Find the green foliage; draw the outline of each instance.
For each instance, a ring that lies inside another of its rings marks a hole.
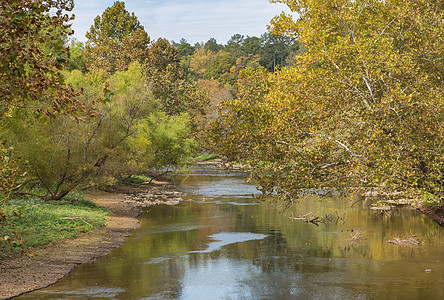
[[[240,55],[240,48],[243,43],[245,38],[243,35],[239,34],[235,34],[229,39],[226,46],[225,45],[225,50],[231,53],[236,56],[236,57]]]
[[[125,8],[124,2],[116,1],[113,5],[105,10],[102,15],[95,18],[94,23],[86,34],[87,42],[86,41],[85,55],[89,70],[98,69],[103,69],[109,74],[113,74],[117,71],[125,71],[131,62],[136,61],[143,63],[148,55],[148,47],[150,42],[150,38],[138,20],[134,13],[129,13]]]
[[[71,71],[75,70],[79,70],[84,73],[87,71],[87,68],[84,56],[84,45],[82,42],[74,40],[71,44],[69,48],[69,61],[67,67],[68,70]]]
[[[217,154],[207,153],[209,154],[202,154],[195,157],[195,160],[199,162],[199,161],[202,162],[214,160],[219,158],[221,157]]]
[[[150,182],[153,178],[152,177],[148,177],[143,175],[132,175],[127,178],[123,179],[123,182],[128,182],[138,184]]]
[[[224,102],[221,108],[221,118],[213,123],[212,136],[217,149],[232,159],[239,159],[253,166],[253,174],[265,193],[277,193],[289,201],[317,188],[348,190],[379,186],[388,191],[401,191],[411,196],[421,193],[430,193],[442,200],[444,191],[444,156],[442,123],[444,119],[444,90],[442,84],[444,47],[439,41],[443,39],[443,6],[442,2],[408,1],[333,1],[327,2],[282,0],[277,2],[286,3],[300,18],[295,21],[286,13],[276,17],[272,23],[272,33],[298,38],[307,50],[297,57],[295,67],[284,68],[274,74],[260,74],[251,71],[242,73],[237,90],[238,99]]]
[[[176,45],[177,50],[180,57],[185,57],[189,56],[193,54],[195,50],[194,47],[189,44],[186,40],[187,39],[181,39],[179,44]]]
[[[198,88],[196,84],[186,80],[180,64],[180,60],[178,50],[165,39],[158,39],[152,46],[149,51],[149,58],[144,67],[153,95],[160,105],[160,109],[170,116],[179,115],[188,112],[188,116],[191,120],[191,133],[196,136],[198,131],[202,130],[203,126],[205,122],[206,108],[209,102],[208,94]]]
[[[265,67],[268,71],[273,72],[279,68],[295,62],[291,58],[300,53],[299,48],[299,44],[296,40],[285,35],[271,34],[267,33],[259,37],[249,36],[245,37],[239,34],[233,35],[226,45],[218,45],[215,39],[211,39],[204,44],[195,46],[192,55],[184,56],[181,55],[181,66],[188,80],[197,80],[201,79],[216,80],[225,85],[225,84],[233,86],[237,81],[241,69],[249,67],[256,68],[260,66]],[[184,48],[187,44],[184,42],[176,46],[178,50]]]
[[[18,182],[25,174],[20,170],[18,160],[11,157],[10,150],[5,147],[5,142],[0,145],[0,207],[2,203],[8,199],[12,191],[18,187]]]
[[[66,79],[73,87],[84,90],[80,96],[82,101],[89,102],[103,92],[103,88],[106,84],[108,93],[106,102],[96,103],[96,117],[76,120],[68,116],[59,117],[42,121],[33,117],[32,113],[26,110],[17,111],[9,120],[8,131],[9,143],[13,157],[22,157],[23,167],[28,170],[28,179],[40,187],[39,195],[45,199],[60,200],[73,190],[91,185],[106,185],[116,183],[118,179],[127,177],[133,174],[142,174],[148,169],[182,165],[194,149],[195,141],[187,136],[195,129],[199,115],[197,110],[190,109],[190,113],[196,121],[192,123],[188,114],[177,114],[170,116],[161,110],[162,106],[153,95],[150,81],[144,76],[145,70],[138,62],[132,62],[126,71],[117,72],[109,77],[105,74],[95,71],[84,74],[78,70],[66,73]],[[195,87],[187,85],[183,89],[183,98],[197,103],[206,99]]]
[[[160,111],[152,115],[141,123],[141,129],[147,141],[147,153],[151,158],[151,166],[157,169],[164,167],[177,167],[185,164],[187,160],[196,149],[196,144],[194,139],[188,137],[190,130],[190,122],[186,114],[170,116]]]
[[[86,185],[102,183],[112,183],[114,179],[122,175],[140,171],[145,168],[147,163],[142,146],[137,144],[137,125],[140,120],[150,115],[158,106],[153,98],[142,73],[142,67],[136,61],[125,72],[118,72],[108,78],[108,86],[112,93],[108,96],[109,102],[97,104],[96,111],[97,117],[75,120],[68,116],[62,116],[42,122],[26,110],[18,111],[9,119],[8,131],[9,143],[13,150],[14,157],[21,157],[22,161],[29,172],[29,177],[36,180],[46,191],[42,196],[47,199],[59,200],[72,190]],[[103,79],[106,75],[102,76],[94,72],[84,74],[76,70],[67,74],[66,78],[73,86],[83,89],[82,100],[86,102],[94,101],[105,85]]]
[[[150,48],[147,62],[145,68],[148,79],[152,85],[152,90],[154,97],[158,100],[161,105],[162,110],[171,115],[174,114],[178,114],[185,111],[187,103],[184,101],[183,96],[186,91],[185,81],[183,79],[183,74],[180,68],[180,62],[179,55],[175,47],[166,40],[160,38]]]
[[[19,199],[15,198],[2,207],[1,217],[7,216],[8,222],[3,224],[0,228],[0,258],[21,252],[30,251],[32,247],[43,245],[63,239],[77,236],[80,232],[86,232],[103,226],[108,212],[93,203],[82,198],[74,201],[70,204],[69,202],[46,202],[32,198],[25,198]]]
[[[223,74],[227,73],[231,73],[230,72],[231,67],[235,64],[235,60],[234,56],[230,53],[229,52],[219,51],[214,57],[211,61],[206,72],[205,73],[204,78],[207,79],[221,79],[221,83],[226,83],[226,81],[221,78]],[[229,82],[232,83],[234,82]]]
[[[299,43],[293,39],[290,38],[284,35],[275,35],[267,33],[261,36],[263,43],[260,55],[260,64],[264,67],[271,72],[277,71],[276,69],[287,65],[287,59],[291,53],[297,52],[299,49]]]
[[[422,194],[422,205],[428,207],[437,205],[443,201],[444,200],[437,197],[437,196],[428,192],[426,192]]]
[[[217,43],[216,39],[212,38],[210,38],[204,45],[204,47],[203,47],[205,50],[215,52],[215,53],[223,49],[223,46]]]

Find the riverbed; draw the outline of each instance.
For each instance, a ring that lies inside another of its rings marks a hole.
[[[193,167],[188,173],[174,177],[176,188],[185,193],[184,201],[175,206],[162,205],[145,208],[139,219],[141,223],[121,247],[91,263],[81,265],[55,285],[19,297],[19,299],[444,299],[444,241],[443,228],[419,212],[406,209],[376,210],[370,208],[369,203],[351,198],[306,197],[298,204],[290,207],[258,201],[252,196],[258,193],[253,185],[245,183],[247,173],[222,170],[211,166]],[[315,218],[317,222],[306,222]]]

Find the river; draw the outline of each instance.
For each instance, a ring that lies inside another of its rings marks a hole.
[[[366,202],[350,199],[306,197],[299,204],[288,207],[258,201],[251,195],[257,193],[254,186],[243,182],[248,174],[208,167],[193,167],[188,174],[174,176],[176,187],[188,194],[178,206],[159,206],[146,208],[140,217],[141,225],[119,248],[91,263],[79,266],[65,278],[53,286],[21,296],[19,299],[308,299],[444,299],[444,229],[417,211],[405,209],[385,211],[371,210]],[[293,218],[307,214],[320,217],[321,223],[315,224]],[[396,238],[419,242],[406,247],[388,243]]]

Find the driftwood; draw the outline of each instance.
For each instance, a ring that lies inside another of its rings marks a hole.
[[[319,216],[313,217],[308,217],[313,214],[311,212],[302,216],[296,217],[290,216],[292,217],[288,217],[288,219],[295,220],[303,220],[307,223],[311,223],[317,226],[319,226],[318,222],[319,223],[324,221],[320,219]]]
[[[351,233],[351,238],[346,240],[348,242],[357,243],[364,239],[362,235],[361,230],[357,229],[355,233]]]
[[[288,217],[288,219],[295,220],[303,220],[307,223],[311,223],[319,227],[319,223],[327,223],[325,222],[338,223],[340,219],[344,222],[345,222],[343,217],[341,217],[337,211],[336,211],[332,213],[324,216],[323,217],[317,216],[312,212],[306,214],[301,216],[295,217],[294,216]]]
[[[421,243],[415,239],[411,237],[406,239],[395,238],[392,240],[387,241],[387,242],[398,246],[405,247],[415,247],[419,245]]]

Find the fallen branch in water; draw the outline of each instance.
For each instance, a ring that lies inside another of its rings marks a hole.
[[[292,212],[292,216],[290,217],[288,217],[288,219],[295,220],[307,220],[310,215],[314,214],[314,212],[311,212],[307,213],[304,215],[298,217],[294,217]]]
[[[421,243],[413,238],[403,239],[398,238],[394,238],[393,240],[386,241],[389,243],[403,247],[412,247],[417,246]]]
[[[302,216],[296,217],[290,216],[292,217],[288,217],[288,219],[295,220],[304,220],[305,222],[315,224],[316,226],[320,226],[317,224],[320,222],[325,222],[318,217],[320,216],[312,217],[308,217],[313,214],[313,211]]]
[[[352,232],[351,237],[350,239],[346,239],[347,242],[357,243],[361,241],[363,239],[361,230],[357,228],[356,233],[353,234]]]

